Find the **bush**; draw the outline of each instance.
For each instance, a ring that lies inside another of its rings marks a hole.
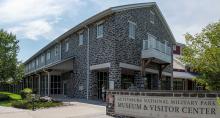
[[[28,88],[23,89],[20,93],[23,100],[24,99],[25,99],[31,96],[32,92],[32,89]]]
[[[51,102],[53,101],[49,102],[44,102],[40,100],[39,101],[35,101],[34,103],[34,107],[38,109],[39,108],[46,108],[60,106],[62,105],[62,102]],[[32,109],[33,105],[33,103],[26,100],[20,100],[12,102],[12,106],[16,108],[27,109]]]
[[[19,101],[14,101],[12,102],[12,106],[16,108],[27,109],[31,109],[32,107],[32,106],[28,101],[24,100],[17,100]]]
[[[10,99],[8,95],[2,94],[0,94],[0,101],[5,101]]]

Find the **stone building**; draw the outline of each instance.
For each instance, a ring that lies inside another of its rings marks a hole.
[[[173,88],[172,81],[172,73],[173,69],[172,62],[173,45],[175,44],[175,40],[168,25],[156,3],[151,2],[149,3],[143,3],[112,7],[89,18],[66,32],[51,42],[40,50],[26,61],[25,62],[25,70],[24,87],[29,87],[33,88],[35,92],[43,96],[66,96],[91,99],[102,99],[102,88],[113,90],[122,89],[128,89],[132,86],[139,90],[169,90]]]

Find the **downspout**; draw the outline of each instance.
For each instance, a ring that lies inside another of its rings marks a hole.
[[[90,36],[89,35],[89,31],[90,31],[88,26],[86,26],[87,30],[87,76],[86,83],[87,83],[86,87],[87,91],[86,89],[87,94],[86,97],[88,101],[89,97],[89,79],[90,75],[89,77],[90,72],[90,68],[88,67],[90,67],[89,63],[90,65],[89,60],[89,49],[90,45],[89,47],[90,42],[89,44],[90,39],[89,41]]]

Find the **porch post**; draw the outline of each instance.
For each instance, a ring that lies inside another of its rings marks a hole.
[[[44,95],[45,97],[47,92],[46,91],[46,83],[47,85],[46,80],[46,74],[44,77]]]
[[[40,90],[41,87],[40,84],[40,80],[41,78],[39,73],[38,76],[38,94],[40,95],[41,88]]]
[[[32,81],[32,86],[31,84],[32,87],[33,92],[34,90],[34,76],[32,76],[31,83]]]
[[[50,73],[48,71],[48,96],[50,96]]]

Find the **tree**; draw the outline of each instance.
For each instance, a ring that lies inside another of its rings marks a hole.
[[[14,80],[17,75],[15,74],[18,72],[17,54],[19,50],[18,41],[17,39],[16,41],[16,36],[11,33],[9,33],[3,30],[0,30],[0,82],[5,82],[12,77]]]
[[[196,81],[201,84],[206,86],[206,89],[211,90],[220,90],[220,21],[217,22],[212,24],[210,24],[203,29],[202,32],[195,35],[194,36],[190,34],[189,33],[185,34],[186,46],[183,50],[183,56],[182,60],[187,64],[195,71],[199,73],[198,77],[195,78]]]

